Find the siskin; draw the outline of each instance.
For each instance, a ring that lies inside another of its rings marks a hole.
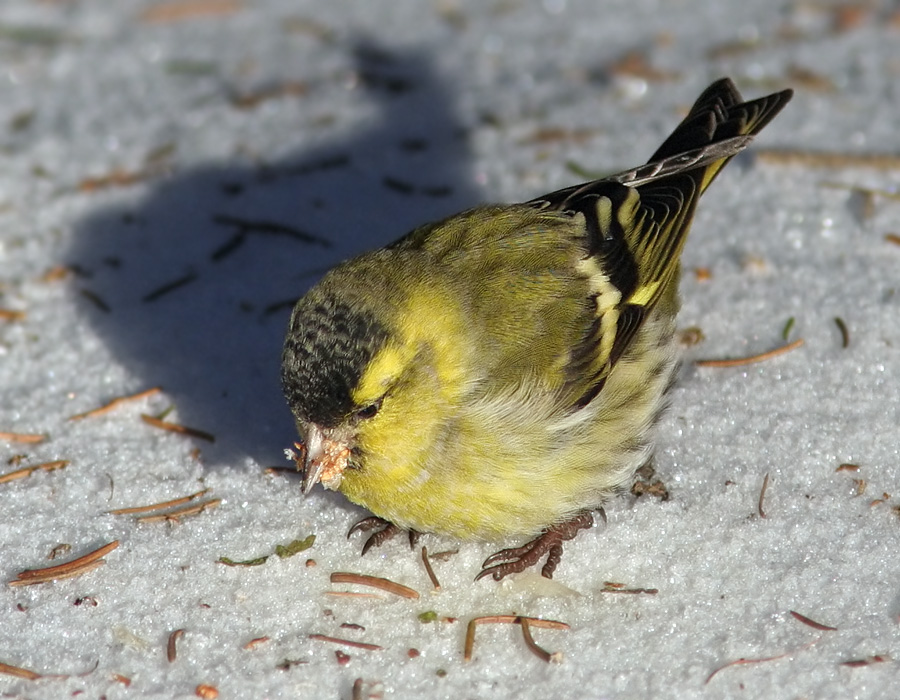
[[[299,428],[304,494],[318,482],[375,513],[350,530],[382,528],[369,538],[366,549],[400,531],[440,533],[462,539],[499,540],[521,535],[536,538],[521,547],[504,550],[486,559],[479,575],[498,579],[547,559],[541,573],[549,579],[562,554],[562,543],[593,524],[592,515],[612,493],[629,485],[636,470],[650,460],[654,426],[661,414],[679,357],[674,337],[681,255],[698,199],[719,172],[792,98],[790,89],[746,102],[728,78],[712,83],[645,166],[554,192],[522,204],[481,206],[418,228],[390,245],[332,268],[294,307],[283,351],[282,386]]]

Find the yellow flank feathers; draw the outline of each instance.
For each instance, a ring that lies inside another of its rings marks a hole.
[[[630,481],[652,453],[653,429],[663,408],[678,357],[674,334],[680,257],[698,199],[726,163],[779,112],[792,96],[788,90],[745,103],[729,79],[714,82],[646,165],[599,180],[560,190],[522,204],[483,206],[417,229],[388,247],[353,259],[332,270],[295,305],[284,347],[282,384],[307,448],[305,488],[324,475],[351,500],[401,528],[476,540],[538,535],[534,543],[490,557],[482,573],[498,578],[531,565],[547,553],[544,575],[551,575],[562,545],[589,522],[583,517]]]

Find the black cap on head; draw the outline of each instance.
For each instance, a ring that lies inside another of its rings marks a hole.
[[[387,338],[387,330],[370,313],[333,296],[311,294],[300,300],[294,309],[284,347],[282,359],[282,386],[289,405],[297,418],[326,427],[333,427],[345,419],[358,408],[351,399],[351,392],[358,383],[367,365]]]

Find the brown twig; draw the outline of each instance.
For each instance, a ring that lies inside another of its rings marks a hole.
[[[169,635],[167,643],[167,659],[170,664],[175,661],[177,657],[177,641],[184,635],[185,631],[184,629],[176,629]]]
[[[599,591],[602,593],[613,593],[637,595],[641,594],[654,595],[658,594],[658,589],[654,588],[629,588],[605,586]]]
[[[884,654],[882,655],[874,655],[863,659],[859,659],[842,662],[840,665],[852,668],[865,667],[873,664],[886,662],[892,660],[889,655]]]
[[[454,550],[449,550],[435,553],[429,555],[429,559],[437,560],[444,562],[448,561],[451,557],[459,553],[459,548]]]
[[[259,645],[264,643],[270,641],[270,637],[266,636],[254,638],[241,647],[246,650],[252,649]]]
[[[381,650],[384,648],[379,645],[333,637],[320,634],[309,634],[308,638],[362,649],[369,650]]]
[[[104,560],[98,560],[73,568],[68,571],[50,576],[38,577],[27,579],[9,581],[8,585],[12,587],[27,586],[77,577],[94,570],[105,564]]]
[[[108,412],[120,405],[124,403],[141,399],[151,395],[157,394],[161,391],[161,387],[154,387],[144,391],[131,395],[116,398],[104,405],[86,412],[71,416],[69,419],[74,421],[103,414]]]
[[[186,508],[159,514],[143,516],[135,520],[140,523],[150,523],[164,521],[176,521],[180,518],[185,516],[198,514],[209,508],[215,507],[221,503],[221,499],[212,499],[207,501],[190,506]]]
[[[69,569],[87,564],[101,558],[118,547],[119,541],[115,540],[83,556],[69,562],[51,567],[36,569],[28,569],[18,574],[18,578],[24,579],[41,577],[63,572]]]
[[[537,645],[532,636],[530,630],[529,618],[523,617],[518,620],[522,630],[523,637],[527,647],[540,659],[548,663],[562,663],[562,652],[556,652],[552,653],[548,652],[538,645]]]
[[[385,578],[347,572],[333,572],[330,577],[331,583],[341,583],[356,584],[368,586],[389,592],[399,596],[411,599],[418,599],[420,596],[418,592],[408,587]]]
[[[71,463],[67,460],[56,460],[26,467],[18,469],[0,476],[0,483],[5,483],[27,477],[36,471],[40,470],[47,471],[52,471],[65,468]]]
[[[421,552],[422,560],[428,576],[433,586],[434,591],[436,592],[441,590],[441,585],[430,563],[428,556],[427,548],[424,545]]]
[[[883,504],[890,499],[890,494],[883,492],[881,498],[875,499],[870,502],[868,506],[872,507]]]
[[[0,320],[7,321],[18,321],[22,320],[26,317],[26,313],[24,311],[7,309],[0,308]]]
[[[106,174],[93,177],[86,177],[79,182],[77,188],[81,192],[89,193],[115,187],[127,187],[140,183],[161,173],[160,168],[140,168],[132,171],[116,168]]]
[[[141,419],[148,424],[161,429],[206,440],[210,442],[214,442],[215,438],[212,434],[193,428],[188,427],[183,425],[162,420],[153,416],[145,414],[141,414]]]
[[[0,441],[14,442],[19,443],[28,443],[30,444],[42,442],[47,439],[47,435],[43,434],[31,434],[11,432],[0,431]]]
[[[41,674],[24,668],[15,666],[0,662],[0,673],[30,680],[37,680],[43,677]]]
[[[477,626],[484,624],[494,624],[498,623],[513,624],[521,624],[524,618],[531,626],[536,627],[567,630],[570,629],[569,625],[562,622],[537,618],[512,615],[492,615],[473,618],[468,624],[466,633],[464,649],[464,661],[471,661],[474,647],[475,633]]]
[[[28,585],[77,576],[97,568],[103,563],[100,559],[120,545],[117,539],[83,556],[69,562],[55,566],[38,569],[27,569],[19,573],[16,580],[8,582],[10,586],[21,586]]]
[[[758,500],[758,513],[761,518],[767,518],[766,514],[763,507],[764,500],[769,483],[769,473],[767,472],[764,477]]]
[[[837,631],[838,628],[822,624],[811,619],[795,611],[791,610],[789,614],[802,623],[821,631]]]
[[[817,642],[819,638],[816,639],[796,650],[786,652],[776,656],[752,659],[742,658],[729,662],[719,667],[709,674],[705,682],[707,684],[720,672],[733,666],[766,662],[778,660],[788,657],[800,651],[807,649]]]
[[[786,353],[799,347],[805,343],[802,338],[794,341],[786,345],[755,355],[742,358],[725,359],[696,360],[694,365],[704,367],[735,367],[764,361],[779,355]]]
[[[107,511],[107,514],[117,515],[128,514],[133,514],[151,512],[184,504],[196,499],[208,493],[211,489],[207,488],[190,495],[168,501],[142,506],[128,507]]]

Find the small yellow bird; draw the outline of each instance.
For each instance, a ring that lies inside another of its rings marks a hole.
[[[541,573],[550,578],[562,554],[562,543],[593,524],[592,514],[612,493],[629,485],[636,470],[650,460],[654,425],[661,414],[679,357],[674,337],[681,255],[698,199],[719,172],[792,98],[790,89],[745,103],[729,78],[713,82],[647,164],[619,174],[560,190],[521,204],[481,206],[418,228],[392,244],[338,265],[296,303],[283,350],[282,384],[302,438],[298,467],[304,469],[304,494],[318,482],[375,513],[350,530],[383,528],[369,538],[366,549],[401,531],[439,533],[463,539],[499,540],[517,536],[536,537],[523,546],[489,556],[477,578],[489,575],[497,580],[547,559]]]

